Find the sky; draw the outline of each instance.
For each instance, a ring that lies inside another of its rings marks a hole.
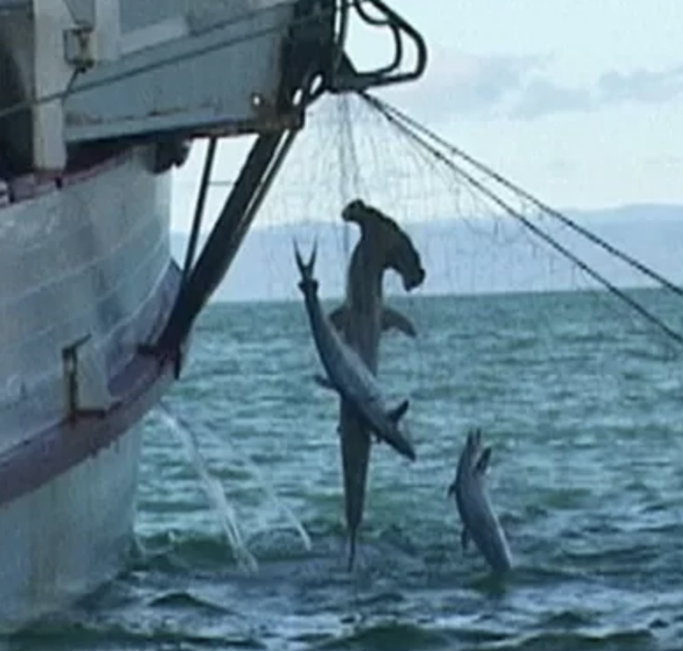
[[[683,51],[680,46],[683,4],[680,0],[514,0],[391,0],[390,5],[424,34],[429,50],[428,70],[420,80],[378,94],[550,204],[561,208],[594,209],[634,203],[683,203]],[[195,145],[188,163],[174,175],[173,228],[187,231],[203,159],[203,145]],[[347,49],[358,66],[387,60],[386,37],[366,28],[353,30]],[[221,150],[214,179],[231,181],[248,143],[232,143]],[[209,202],[209,213],[216,212],[227,188],[216,188]]]

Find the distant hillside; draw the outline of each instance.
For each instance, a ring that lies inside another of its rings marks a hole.
[[[413,238],[422,255],[428,277],[420,293],[429,294],[451,294],[574,289],[592,285],[576,267],[552,252],[550,248],[518,223],[507,219],[449,220],[418,222],[403,225]],[[249,233],[228,275],[216,295],[216,300],[273,300],[297,298],[297,275],[293,258],[292,241],[295,234],[306,251],[314,235],[319,240],[318,270],[322,295],[329,297],[342,295],[345,263],[342,225],[322,224],[255,228]],[[683,280],[683,206],[651,205],[636,205],[591,212],[567,211],[573,219],[610,243],[677,283]],[[571,234],[566,227],[545,218],[536,223],[589,265],[596,268],[618,286],[650,286],[642,275],[609,258],[584,239]],[[173,251],[178,260],[183,260],[187,234],[173,233],[172,238]],[[350,247],[356,240],[356,229],[348,227]],[[389,291],[396,291],[400,286],[387,275]]]

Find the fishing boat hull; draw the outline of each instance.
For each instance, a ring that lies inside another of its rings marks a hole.
[[[23,177],[4,187],[0,212],[0,481],[0,528],[4,538],[0,550],[0,629],[7,634],[91,591],[122,569],[132,539],[141,437],[140,420],[155,405],[174,378],[169,367],[139,352],[139,345],[154,337],[166,321],[179,287],[179,271],[171,257],[169,242],[169,177],[153,165],[154,147],[130,149],[79,173],[56,178]]]
[[[78,464],[36,490],[6,504],[0,510],[0,527],[7,532],[0,558],[2,562],[0,592],[3,633],[10,633],[47,614],[60,609],[114,577],[121,569],[125,561],[132,531],[140,440],[140,430],[134,428],[122,433],[116,442],[106,447],[98,454]]]

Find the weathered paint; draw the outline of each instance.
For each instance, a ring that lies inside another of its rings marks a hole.
[[[109,447],[34,491],[0,507],[0,526],[4,532],[0,568],[0,632],[9,632],[49,612],[63,607],[72,600],[94,589],[120,571],[130,544],[134,517],[140,438],[140,430],[132,429],[125,434],[118,448]]]
[[[169,240],[169,175],[154,176],[149,170],[147,151],[141,149],[62,182],[24,178],[24,196],[0,208],[0,401],[0,528],[4,534],[0,552],[0,630],[11,630],[90,591],[121,569],[129,543],[133,522],[140,441],[136,423],[156,403],[172,378],[154,359],[139,356],[136,346],[158,331],[170,309],[178,287],[178,270],[171,262]],[[84,405],[105,408],[107,417],[67,419],[61,349],[87,334],[92,336],[80,354],[79,379]]]
[[[273,120],[273,115],[263,113],[263,108],[276,106],[282,75],[282,46],[292,20],[293,2],[281,2],[262,9],[252,7],[253,2],[242,1],[229,3],[214,3],[213,7],[180,3],[176,8],[177,13],[159,12],[154,22],[144,23],[121,33],[122,57],[106,66],[97,66],[76,78],[64,103],[65,135],[67,142],[74,142],[153,133],[168,130],[178,130],[195,135],[217,127],[228,132],[260,131],[262,123]]]

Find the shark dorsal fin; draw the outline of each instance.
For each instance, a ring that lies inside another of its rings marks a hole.
[[[481,428],[476,428],[474,432],[473,440],[476,447],[480,447],[481,445],[482,437],[482,433]]]
[[[409,400],[405,399],[396,407],[388,412],[387,415],[390,420],[395,423],[398,423],[408,410],[409,406]]]
[[[481,443],[481,430],[477,428],[469,431],[467,437],[467,446],[473,453],[480,447]]]

